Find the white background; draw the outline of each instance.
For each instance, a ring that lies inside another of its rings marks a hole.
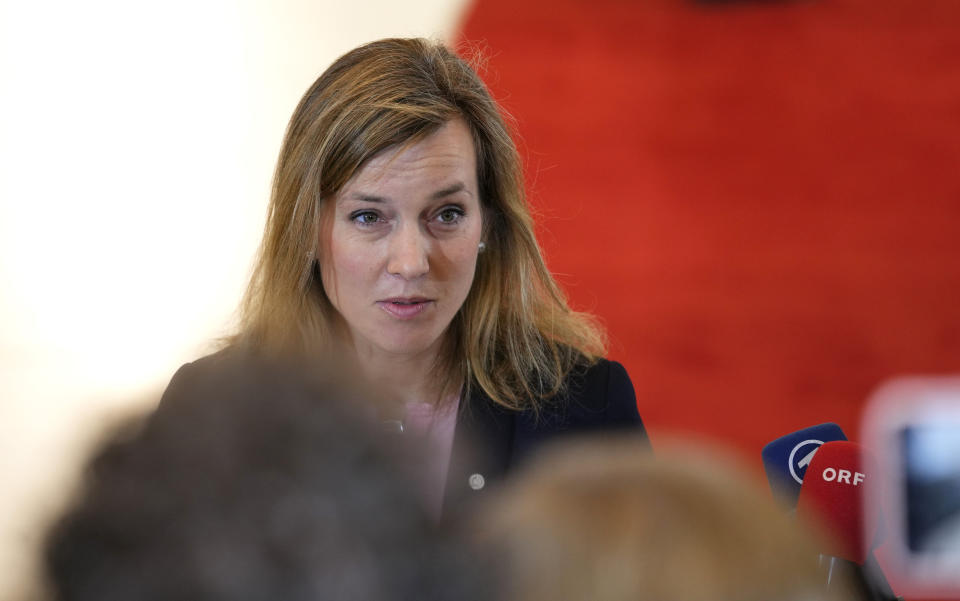
[[[287,120],[303,92],[336,56],[365,41],[390,36],[452,37],[468,0],[353,0],[169,0],[165,2],[0,0],[0,599],[17,599],[31,582],[42,525],[63,506],[91,444],[118,415],[153,405],[177,365],[206,353],[216,337],[227,333],[260,237],[272,171]]]

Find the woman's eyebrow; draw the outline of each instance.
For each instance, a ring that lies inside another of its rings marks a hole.
[[[431,198],[435,200],[461,192],[465,192],[470,193],[463,182],[457,182],[457,183],[442,189],[432,194]]]
[[[462,181],[456,183],[441,189],[431,194],[431,199],[436,200],[462,192],[471,193]],[[387,198],[358,191],[348,194],[346,200],[352,200],[375,203],[384,203],[388,202]]]
[[[348,195],[348,200],[355,200],[367,202],[378,203],[383,203],[387,202],[386,198],[370,194],[366,194],[361,192],[356,192]]]

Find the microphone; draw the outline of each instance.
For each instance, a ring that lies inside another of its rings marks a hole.
[[[832,556],[828,561],[827,583],[829,587],[835,572],[843,571],[864,599],[872,601],[889,601],[899,599],[893,592],[875,559],[867,539],[876,540],[879,528],[879,515],[864,513],[863,498],[867,480],[876,477],[876,471],[861,445],[846,441],[831,441],[822,445],[810,462],[798,496],[797,517],[809,523],[818,523],[831,535],[825,542],[825,555]]]
[[[825,423],[799,430],[776,439],[765,446],[762,452],[764,466],[773,495],[786,509],[793,511],[797,505],[806,473],[814,474],[810,467],[818,451],[823,445],[848,440],[840,427],[834,423]],[[873,553],[868,551],[863,566],[841,559],[821,556],[828,570],[827,579],[828,587],[836,572],[846,572],[849,579],[858,588],[862,598],[874,601],[892,601],[900,598],[895,595]],[[882,536],[878,531],[877,540]]]
[[[797,504],[798,518],[822,525],[831,536],[829,540],[825,541],[827,554],[863,565],[870,550],[865,543],[865,532],[875,533],[877,525],[875,516],[863,515],[863,492],[866,479],[873,476],[866,463],[861,446],[848,441],[832,441],[822,445],[811,460],[801,487]]]
[[[762,451],[762,457],[769,484],[774,497],[784,507],[791,510],[795,508],[803,479],[809,465],[820,446],[827,442],[847,440],[840,426],[834,423],[824,423],[797,431],[779,438],[767,444]]]

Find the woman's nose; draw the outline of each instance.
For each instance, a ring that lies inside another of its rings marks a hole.
[[[429,270],[429,241],[419,227],[408,225],[398,228],[394,234],[390,246],[390,255],[388,259],[387,269],[390,274],[400,276],[406,279],[413,279],[425,275]]]

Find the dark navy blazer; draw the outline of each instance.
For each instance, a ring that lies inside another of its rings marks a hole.
[[[444,513],[449,514],[499,481],[513,468],[520,464],[544,443],[565,436],[592,433],[631,430],[649,446],[649,440],[638,412],[633,385],[624,367],[617,362],[601,359],[592,366],[582,369],[571,377],[565,394],[549,402],[539,414],[511,411],[495,405],[477,386],[466,403],[461,401],[454,438],[454,445],[445,493]]]
[[[565,436],[601,432],[630,430],[650,445],[638,411],[633,386],[623,366],[616,362],[602,359],[590,366],[582,368],[571,375],[565,393],[547,402],[537,416],[530,411],[516,412],[497,406],[478,386],[473,386],[470,399],[460,400],[451,458],[445,490],[443,513],[449,516],[482,495],[546,442]],[[196,379],[218,364],[217,357],[228,356],[229,351],[222,351],[185,365],[175,374],[160,403],[161,407],[171,402],[177,388],[192,386]]]

